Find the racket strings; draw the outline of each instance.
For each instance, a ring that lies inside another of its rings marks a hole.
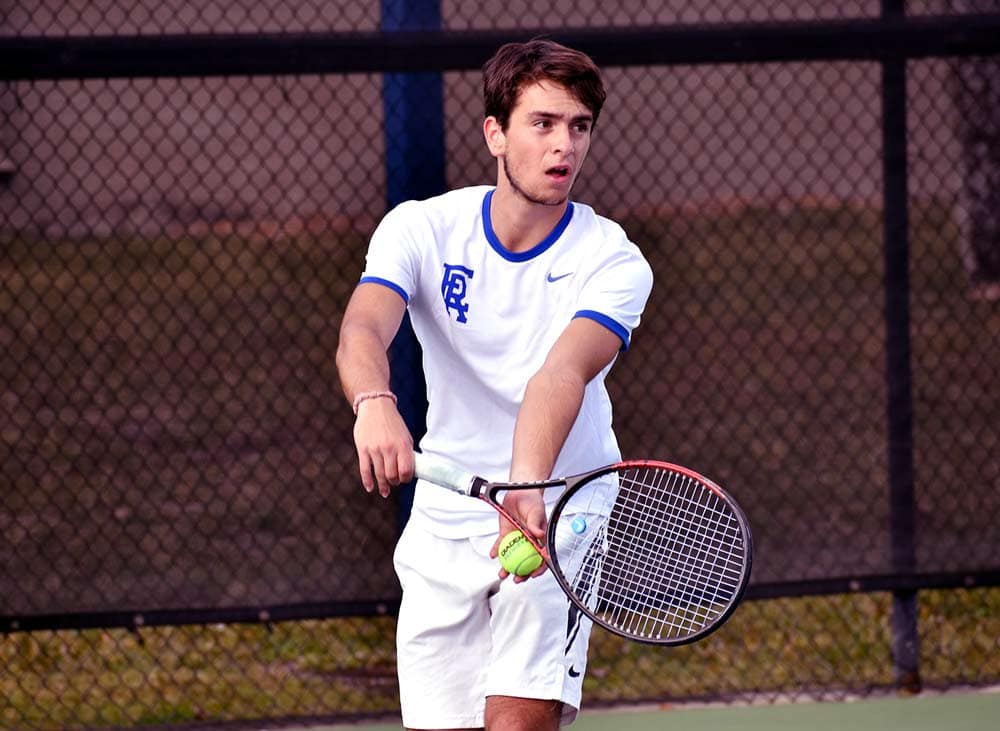
[[[733,540],[737,535],[739,526],[715,494],[701,489],[697,494],[698,483],[686,477],[684,489],[668,495],[669,499],[664,506],[650,502],[644,494],[638,494],[635,503],[624,503],[622,524],[634,530],[640,526],[657,541],[643,544],[645,548],[663,549],[662,558],[651,553],[649,561],[662,560],[669,568],[664,580],[680,580],[685,586],[701,580],[707,584],[706,574],[716,578],[711,568],[719,567],[721,580],[718,584],[718,589],[726,585],[725,572],[727,567],[731,569],[729,588],[736,590],[740,576],[740,567],[731,563],[734,556]],[[700,502],[707,497],[709,502]]]
[[[728,547],[733,537],[729,517],[721,508],[717,496],[707,492],[707,502],[699,484],[685,477],[681,485],[656,486],[655,492],[649,490],[649,474],[638,480],[623,479],[621,508],[610,528],[622,536],[621,551],[611,555],[603,577],[602,597],[610,607],[611,620],[627,631],[643,636],[679,636],[695,632],[720,614],[738,586],[740,572],[731,570],[731,551]]]
[[[624,469],[611,486],[616,495],[602,528],[600,541],[575,539],[560,564],[577,566],[576,581],[569,577],[571,586],[587,587],[588,596],[584,599],[608,626],[630,636],[657,640],[687,637],[709,626],[725,613],[739,591],[743,579],[745,551],[740,522],[720,494],[689,475],[658,467]],[[599,502],[610,503],[606,487]],[[595,550],[601,565],[595,567]],[[594,597],[595,572],[599,574]]]

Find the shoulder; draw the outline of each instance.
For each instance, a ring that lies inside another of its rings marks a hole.
[[[376,228],[374,238],[412,239],[414,241],[425,241],[437,238],[481,214],[482,201],[490,188],[485,186],[452,190],[430,198],[419,200],[408,200],[398,204],[385,214]]]
[[[590,206],[586,204],[574,202],[572,224],[577,230],[581,236],[596,244],[618,246],[634,246],[622,226],[613,220],[599,214]]]
[[[387,213],[387,217],[421,217],[428,219],[458,217],[472,215],[480,215],[482,203],[486,195],[492,188],[488,186],[474,186],[451,190],[439,195],[420,200],[408,200],[401,203]]]
[[[601,260],[632,260],[641,266],[649,267],[639,246],[631,240],[622,226],[613,220],[595,212],[593,208],[586,204],[574,203],[574,223],[578,225],[579,234],[585,245],[593,249],[594,257]]]
[[[580,260],[585,262],[584,287],[594,287],[601,291],[613,291],[628,292],[645,300],[653,286],[653,274],[652,269],[638,245],[631,240],[622,226],[616,222],[598,214],[589,206],[582,204],[574,204],[574,219],[579,212],[579,231]]]

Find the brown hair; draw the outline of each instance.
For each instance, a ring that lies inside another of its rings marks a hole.
[[[504,44],[483,67],[483,87],[486,117],[496,117],[503,130],[507,128],[510,116],[523,86],[548,80],[568,88],[592,114],[595,125],[606,98],[606,94],[599,69],[586,54],[545,39],[534,39],[529,42]]]

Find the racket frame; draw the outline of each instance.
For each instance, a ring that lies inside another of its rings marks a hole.
[[[415,476],[456,493],[482,500],[522,531],[525,537],[542,556],[548,568],[569,600],[592,621],[615,635],[644,644],[674,646],[688,644],[702,639],[716,630],[729,619],[741,600],[749,581],[752,566],[753,542],[748,520],[741,507],[731,495],[713,481],[684,466],[656,460],[626,460],[568,477],[534,482],[492,482],[435,457],[415,453]],[[632,469],[659,469],[674,473],[699,483],[711,491],[729,507],[736,519],[744,545],[742,571],[738,585],[724,609],[710,622],[696,631],[677,637],[646,637],[628,633],[609,623],[577,596],[559,568],[556,530],[562,511],[577,491],[599,477],[613,473],[620,473]],[[553,506],[548,522],[546,544],[542,545],[502,504],[501,495],[509,491],[547,489],[562,487],[563,491]]]
[[[550,569],[563,591],[576,607],[597,624],[612,633],[630,640],[646,644],[666,646],[678,646],[693,643],[714,632],[728,620],[740,602],[748,584],[752,568],[753,542],[749,522],[743,510],[733,497],[713,481],[694,471],[681,465],[655,460],[627,460],[562,480],[568,486],[555,503],[549,517],[547,542],[552,548],[548,563]],[[659,469],[674,473],[699,483],[707,488],[723,501],[732,512],[739,526],[743,545],[743,561],[738,585],[722,612],[697,631],[675,637],[645,637],[623,631],[606,621],[577,596],[559,568],[558,545],[555,539],[556,528],[563,510],[576,492],[593,480],[606,474],[623,472],[632,469]]]

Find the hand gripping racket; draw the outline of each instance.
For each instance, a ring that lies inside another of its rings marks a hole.
[[[658,645],[680,645],[699,640],[720,627],[735,610],[749,579],[752,560],[752,537],[746,517],[733,498],[713,482],[684,467],[657,461],[625,461],[571,477],[530,483],[493,483],[439,459],[419,453],[415,455],[415,475],[433,484],[485,501],[519,528],[541,553],[543,548],[501,504],[501,494],[509,490],[564,488],[549,517],[546,544],[547,565],[570,600],[597,624],[626,639]]]

